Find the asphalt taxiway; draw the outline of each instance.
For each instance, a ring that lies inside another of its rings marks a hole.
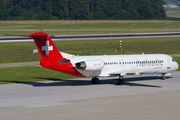
[[[51,78],[43,78],[51,81],[36,82],[32,83],[21,83],[16,84],[0,85],[0,119],[5,120],[30,120],[34,119],[39,120],[55,120],[59,119],[66,120],[100,120],[104,119],[119,120],[119,119],[126,120],[167,120],[171,119],[174,120],[178,120],[180,117],[179,110],[180,112],[180,72],[175,72],[165,80],[160,80],[161,76],[141,76],[124,77],[125,84],[121,86],[114,85],[114,80],[117,78],[101,78],[100,84],[96,85],[91,85],[90,79],[84,78],[73,79],[65,80],[59,80]]]

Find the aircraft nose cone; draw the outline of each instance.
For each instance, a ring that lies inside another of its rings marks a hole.
[[[175,62],[175,69],[176,71],[179,67],[179,66],[177,62]]]

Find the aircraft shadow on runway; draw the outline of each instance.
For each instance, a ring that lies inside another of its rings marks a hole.
[[[56,86],[84,86],[95,85],[97,84],[92,84],[90,78],[89,80],[85,80],[79,79],[80,80],[75,79],[69,80],[56,79],[52,78],[39,78],[38,76],[38,79],[49,80],[52,82],[38,82],[24,83],[22,84],[26,84],[31,85],[35,87],[45,87],[49,86],[47,87]],[[140,81],[142,81],[161,80],[159,76],[150,76],[146,77],[137,77],[127,78],[123,78],[124,82],[124,85],[122,86],[133,86],[150,87],[160,88],[163,86],[151,85],[145,84],[141,82]],[[96,85],[112,84],[114,84],[115,80],[116,79],[111,79],[101,80],[100,78],[100,83]],[[173,78],[171,77],[167,77],[167,79]],[[135,82],[136,80],[136,83],[133,83],[133,81]],[[139,81],[139,84],[138,82]]]

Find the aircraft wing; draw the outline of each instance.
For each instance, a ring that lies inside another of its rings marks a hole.
[[[129,68],[124,68],[123,70],[121,69],[122,70],[117,70],[110,73],[108,74],[111,76],[115,76],[122,75],[120,76],[133,75],[141,75],[139,74],[143,73],[143,71],[139,71],[133,70]]]
[[[110,76],[115,76],[119,75],[123,76],[130,75],[141,75],[145,74],[143,75],[157,74],[163,74],[167,76],[172,74],[170,73],[169,73],[162,71],[151,71],[153,72],[149,71],[141,71],[129,70],[131,69],[127,70],[129,69],[122,71],[124,72],[120,71],[117,71],[110,73]]]
[[[122,75],[120,76],[133,75],[141,75],[141,73],[139,72],[126,71],[124,72],[118,72],[120,73],[116,72],[110,73],[110,76],[115,76]]]

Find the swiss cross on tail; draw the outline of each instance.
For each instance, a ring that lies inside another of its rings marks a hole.
[[[49,51],[53,51],[53,46],[49,46],[49,41],[46,41],[46,46],[42,46],[41,51],[45,51],[45,56],[49,56]]]
[[[33,38],[38,49],[42,59],[41,60],[41,61],[45,60],[47,63],[47,60],[51,61],[55,61],[62,60],[63,58],[63,57],[60,53],[56,46],[54,44],[52,40],[51,41],[51,37],[55,37],[53,35],[49,36],[49,35],[43,32],[37,32],[39,33],[35,33],[28,35]]]

